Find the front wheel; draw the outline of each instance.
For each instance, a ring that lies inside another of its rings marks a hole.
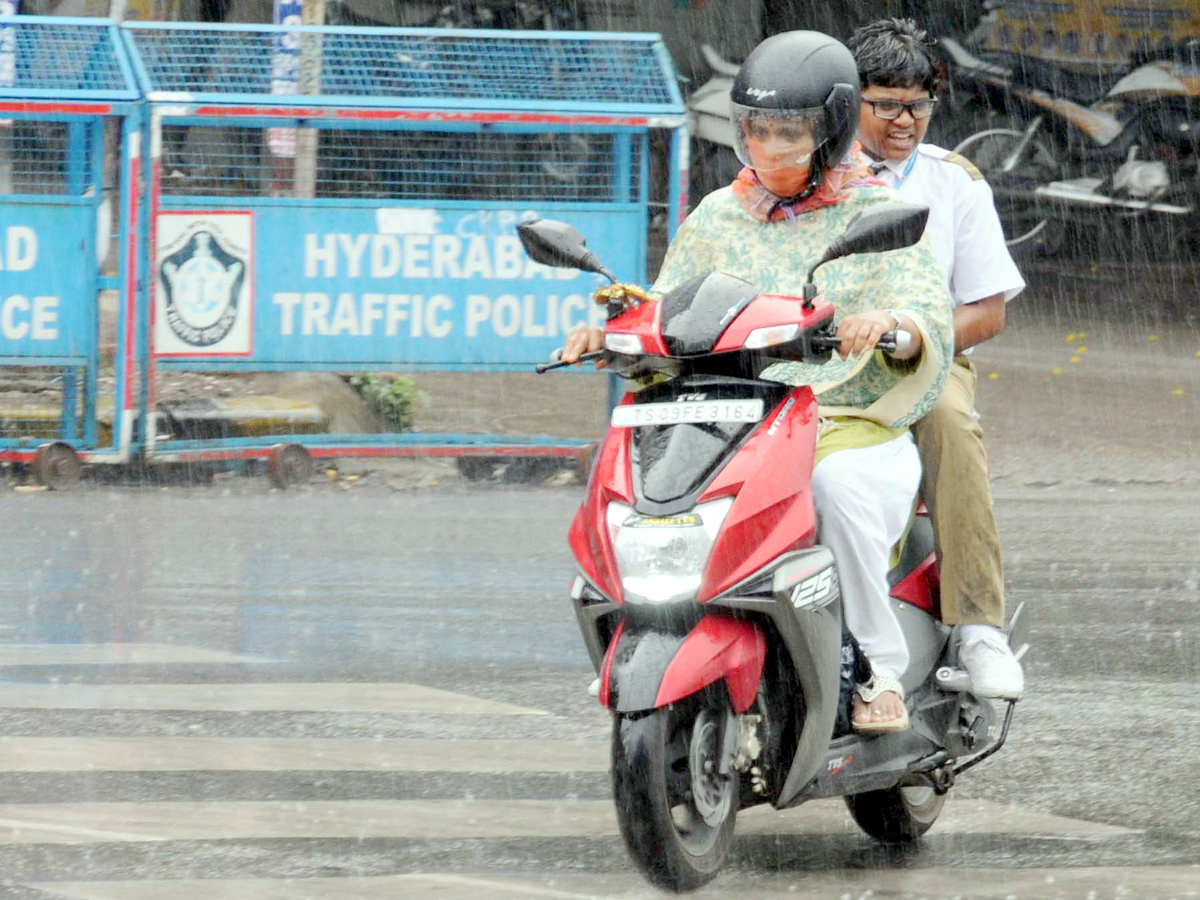
[[[868,835],[885,844],[913,844],[934,824],[944,805],[946,796],[926,786],[904,786],[847,796],[845,802],[854,820]]]
[[[724,865],[732,840],[738,803],[738,778],[719,775],[724,711],[692,699],[644,714],[615,716],[613,727],[613,791],[621,833],[636,864],[653,884],[672,891],[694,890],[711,881]]]

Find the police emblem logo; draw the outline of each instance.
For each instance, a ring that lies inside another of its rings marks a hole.
[[[182,249],[163,261],[160,272],[166,295],[166,317],[171,330],[185,343],[198,347],[209,347],[226,337],[237,320],[239,295],[245,272],[245,262],[229,253],[209,231],[196,231]]]
[[[248,355],[252,348],[253,296],[253,215],[248,212],[193,213],[172,211],[159,213],[155,272],[157,321],[155,327],[157,356]]]

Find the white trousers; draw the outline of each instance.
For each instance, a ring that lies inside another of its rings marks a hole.
[[[833,552],[841,585],[846,624],[871,662],[874,672],[899,679],[908,666],[909,655],[904,636],[888,598],[887,576],[892,548],[901,538],[909,520],[921,480],[920,457],[910,433],[876,446],[832,452],[814,468],[812,486],[818,518],[818,540]]]

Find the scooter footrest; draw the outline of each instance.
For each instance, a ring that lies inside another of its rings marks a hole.
[[[935,681],[940,689],[949,692],[972,692],[973,685],[969,674],[965,669],[954,667],[944,666],[935,671]]]

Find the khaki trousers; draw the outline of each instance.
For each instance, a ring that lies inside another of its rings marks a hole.
[[[932,410],[912,429],[923,463],[922,495],[929,509],[941,566],[941,608],[943,621],[948,624],[988,624],[1000,627],[1004,624],[1004,585],[998,532],[993,514],[988,467],[981,426],[973,417],[976,373],[968,357],[957,356],[951,365],[947,384]]]

